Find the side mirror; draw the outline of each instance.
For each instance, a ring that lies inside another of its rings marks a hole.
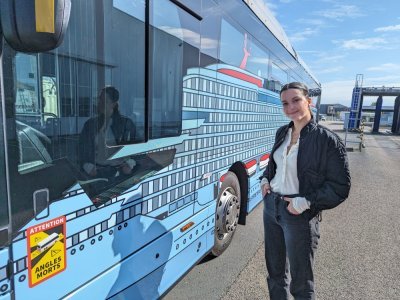
[[[49,51],[59,46],[62,42],[67,29],[70,15],[71,5],[71,0],[0,0],[0,19],[1,29],[4,37],[12,48],[18,51],[31,53]]]

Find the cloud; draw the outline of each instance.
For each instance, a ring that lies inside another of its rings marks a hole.
[[[303,54],[301,53],[308,54],[320,54],[320,51],[316,50],[300,50],[295,52],[299,53],[297,54]]]
[[[351,35],[358,36],[362,36],[366,34],[364,31],[353,31],[352,30]]]
[[[336,62],[341,61],[344,57],[345,59],[346,55],[339,54],[337,55],[333,55],[329,53],[320,53],[318,58],[317,63]]]
[[[338,66],[336,67],[328,68],[317,71],[318,70],[313,71],[318,75],[319,74],[329,74],[338,72],[344,69],[344,67],[342,66]]]
[[[197,33],[191,30],[184,28],[178,28],[166,26],[161,26],[160,28],[166,32],[183,40],[197,47],[200,47],[200,42],[201,44],[201,48],[206,49],[212,49],[217,47],[218,45],[218,41],[213,39],[207,38],[201,38],[201,43],[200,41],[200,37],[199,33]]]
[[[400,64],[388,63],[368,68],[367,69],[368,71],[372,71],[387,72],[400,71]]]
[[[295,21],[302,24],[304,24],[316,26],[322,26],[326,24],[326,22],[324,20],[320,19],[309,19],[302,18],[295,20]]]
[[[363,39],[354,39],[340,42],[343,44],[340,46],[346,49],[351,49],[360,50],[373,49],[382,48],[383,46],[381,45],[386,44],[388,44],[386,40],[382,38],[367,38]]]
[[[249,60],[252,62],[260,64],[265,64],[266,66],[269,62],[269,58],[267,57],[268,58],[262,57],[251,57],[250,55]]]
[[[303,31],[295,33],[295,34],[289,36],[290,41],[293,42],[298,42],[303,41],[314,35],[318,33],[318,31],[317,29],[305,28]]]
[[[360,9],[356,6],[352,5],[337,5],[334,8],[325,10],[316,11],[314,14],[320,17],[323,17],[336,20],[341,21],[345,18],[355,18],[364,16],[364,14],[360,13]]]
[[[391,26],[384,27],[380,27],[375,29],[374,31],[377,32],[387,32],[396,31],[400,31],[400,24]]]

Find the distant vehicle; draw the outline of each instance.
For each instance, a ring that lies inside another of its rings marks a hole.
[[[320,121],[326,121],[326,116],[324,115],[320,115],[319,118]]]

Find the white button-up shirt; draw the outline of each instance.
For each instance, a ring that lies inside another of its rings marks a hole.
[[[297,159],[300,139],[298,139],[294,145],[290,146],[292,128],[289,128],[288,132],[282,144],[276,150],[273,155],[273,158],[277,167],[275,177],[270,181],[271,190],[282,195],[290,195],[299,193],[299,181],[297,175]],[[293,202],[293,206],[297,212],[301,213],[310,207],[310,203],[303,197],[294,197],[292,201]],[[268,182],[265,177],[260,184],[262,185]]]
[[[284,195],[299,194],[299,182],[297,176],[297,159],[299,144],[299,138],[296,143],[290,147],[292,129],[290,127],[283,143],[276,150],[273,155],[274,160],[277,166],[275,175],[270,184],[273,191],[280,194]],[[289,146],[290,148],[289,152],[288,150]]]

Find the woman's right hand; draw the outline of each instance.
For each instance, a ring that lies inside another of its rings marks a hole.
[[[269,194],[271,191],[270,185],[269,183],[265,183],[261,185],[261,190],[263,198],[267,195],[265,194]]]

